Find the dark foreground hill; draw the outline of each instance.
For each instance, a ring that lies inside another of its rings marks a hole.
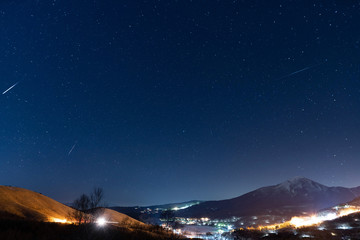
[[[71,208],[44,195],[39,193],[22,188],[16,187],[0,186],[0,219],[15,219],[36,221],[53,222],[64,220],[70,220],[69,216],[73,215],[74,209]],[[108,209],[103,209],[104,218],[119,225],[126,224],[126,226],[137,225],[141,225],[144,224],[124,214]]]
[[[163,240],[186,239],[178,235],[175,235],[165,231],[161,228],[156,226],[151,226],[134,228],[116,227],[118,226],[109,225],[102,227],[92,224],[82,225],[64,224],[34,221],[14,220],[0,220],[0,239],[3,240],[76,240],[138,240],[142,239],[153,240]]]
[[[218,218],[222,219],[234,216],[242,217],[244,216],[267,215],[273,215],[292,216],[301,214],[305,212],[313,212],[325,208],[331,207],[337,204],[350,201],[360,195],[360,187],[353,188],[337,187],[329,187],[305,178],[298,177],[273,186],[264,187],[232,199],[217,201],[207,201],[178,212],[178,216],[191,217],[203,217]]]
[[[34,192],[26,189],[16,187],[0,186],[0,239],[3,240],[55,240],[59,239],[76,240],[90,240],[94,239],[111,240],[153,239],[184,239],[184,238],[166,231],[158,226],[153,226],[142,223],[124,214],[108,209],[103,209],[101,217],[110,222],[104,226],[99,226],[95,224],[81,224],[83,225],[56,223],[56,221],[63,220],[68,221],[69,214],[73,213],[74,209],[69,207],[39,193]]]

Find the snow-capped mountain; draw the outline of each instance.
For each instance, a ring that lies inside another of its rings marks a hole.
[[[318,183],[306,178],[300,177],[296,177],[294,178],[286,181],[277,185],[276,185],[275,189],[278,190],[282,191],[284,190],[289,192],[290,193],[294,194],[298,193],[302,191],[311,192],[325,191],[329,188],[324,185]]]
[[[261,188],[238,197],[226,200],[214,201],[207,201],[179,212],[179,215],[191,217],[202,217],[225,218],[235,216],[270,215],[276,215],[291,216],[308,212],[317,211],[321,209],[333,206],[337,204],[350,201],[360,195],[360,187],[353,188],[337,187],[329,187],[313,181],[309,179],[301,177],[297,177],[276,185]]]

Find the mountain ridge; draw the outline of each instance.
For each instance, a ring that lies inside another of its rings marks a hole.
[[[263,214],[269,214],[292,215],[301,214],[307,212],[315,211],[344,202],[350,201],[360,195],[360,187],[349,188],[341,187],[329,187],[304,177],[296,177],[278,184],[269,186],[262,187],[237,197],[223,200],[211,201],[206,201],[199,204],[180,211],[178,215],[186,217],[207,217],[220,218],[238,216],[245,216]]]

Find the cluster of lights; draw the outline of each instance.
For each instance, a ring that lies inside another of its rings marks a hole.
[[[296,228],[309,226],[318,225],[325,221],[329,221],[344,216],[354,213],[360,212],[360,208],[352,206],[346,205],[342,207],[337,206],[333,208],[334,211],[321,212],[317,214],[311,216],[297,217],[293,217],[290,221],[279,224],[277,224],[266,226],[262,226],[258,227],[259,230],[266,229],[274,229],[286,227],[291,226]]]
[[[360,209],[356,207],[345,206],[345,208],[343,209],[338,209],[338,212],[331,212],[324,214],[319,214],[308,217],[294,217],[290,220],[290,224],[296,228],[300,227],[307,226],[317,225],[325,221],[329,221],[344,216],[354,213],[360,212]]]

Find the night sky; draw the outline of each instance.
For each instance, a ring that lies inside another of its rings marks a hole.
[[[296,176],[304,176],[329,186],[339,185],[349,187],[360,186],[360,26],[360,4],[356,1],[309,1],[305,0],[271,1],[266,0],[240,1],[161,0],[157,1],[63,0],[5,0],[0,2],[0,93],[4,92],[17,83],[13,88],[0,96],[0,184],[18,186],[37,191],[66,203],[97,186],[104,187],[106,201],[110,205],[148,205],[197,199],[201,200],[224,199],[237,196],[263,186],[275,184]]]

